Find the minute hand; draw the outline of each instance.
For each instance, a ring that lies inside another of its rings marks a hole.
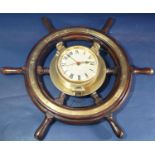
[[[77,63],[79,61],[77,61],[69,55],[66,55],[73,60],[73,61]]]

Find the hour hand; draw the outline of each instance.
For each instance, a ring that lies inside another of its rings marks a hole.
[[[90,64],[88,63],[93,64],[94,64],[94,61],[83,61],[79,63],[82,64]]]

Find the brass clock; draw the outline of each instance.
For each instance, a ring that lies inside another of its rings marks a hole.
[[[58,89],[66,94],[74,96],[85,96],[91,94],[101,87],[105,79],[106,73],[106,66],[104,60],[101,58],[99,50],[100,50],[100,45],[96,42],[93,44],[91,48],[90,48],[83,46],[77,45],[79,46],[73,46],[66,48],[63,44],[63,42],[59,42],[56,46],[57,47],[57,51],[55,56],[52,61],[50,67],[50,76],[53,82]]]
[[[48,128],[54,120],[59,120],[66,123],[79,124],[94,123],[98,122],[104,118],[109,122],[116,136],[121,137],[123,136],[123,132],[121,128],[114,119],[112,113],[118,109],[128,96],[132,82],[132,74],[153,74],[154,72],[152,68],[138,68],[130,65],[129,61],[124,51],[114,38],[111,37],[108,33],[113,23],[113,19],[109,18],[101,30],[83,27],[74,27],[62,29],[56,29],[47,17],[42,18],[43,23],[50,33],[40,40],[31,51],[24,66],[19,68],[7,67],[0,68],[0,73],[5,74],[23,74],[25,78],[25,82],[27,90],[32,100],[41,111],[45,113],[45,118],[35,133],[35,137],[41,141],[44,137]],[[71,107],[65,104],[66,96],[73,96],[81,98],[85,96],[92,98],[94,101],[93,105],[80,107]],[[43,75],[48,75],[56,88],[60,91],[60,95],[55,99],[47,90],[42,79]],[[108,95],[103,98],[100,95],[98,91],[107,81],[109,75],[114,76],[115,78],[114,85]],[[90,43],[90,46],[80,45],[80,44],[69,46],[65,43],[72,40],[82,40]],[[50,49],[57,49],[48,67],[43,66],[47,57],[52,50]],[[103,55],[103,49],[110,56],[114,64],[112,68],[108,66]]]

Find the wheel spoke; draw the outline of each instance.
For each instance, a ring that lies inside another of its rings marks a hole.
[[[37,69],[37,73],[40,75],[49,75],[49,68],[43,68],[42,66],[38,66]]]
[[[61,92],[58,98],[55,99],[55,102],[61,105],[63,105],[67,95],[65,93]]]
[[[97,92],[95,92],[91,94],[91,96],[94,100],[95,104],[99,104],[102,100],[102,99]]]
[[[120,138],[123,137],[124,134],[123,131],[116,121],[116,119],[115,121],[112,115],[112,114],[109,115],[105,117],[106,119],[109,123],[116,136]]]
[[[17,67],[19,68],[11,67],[2,67],[4,68],[0,68],[0,74],[10,75],[13,74],[24,74],[26,69],[25,67]]]
[[[46,29],[47,29],[49,33],[56,31],[56,29],[51,21],[51,20],[46,17],[42,17],[42,22]]]
[[[54,118],[51,113],[47,112],[44,119],[36,131],[34,137],[35,135],[35,138],[39,140],[43,140],[46,134],[47,133],[50,126],[54,121]]]
[[[131,66],[130,69],[133,74],[143,74],[150,75],[154,74],[154,70],[153,69],[149,67],[141,68]]]
[[[112,18],[108,18],[106,22],[101,30],[103,33],[108,33],[114,22],[114,19]]]
[[[118,70],[116,66],[115,68],[107,68],[107,74],[117,74]]]

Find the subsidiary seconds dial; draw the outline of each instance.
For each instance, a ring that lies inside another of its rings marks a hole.
[[[96,56],[91,49],[88,48],[83,46],[72,46],[63,51],[63,52],[60,57],[58,61],[58,68],[63,77],[70,81],[75,82],[84,82],[89,80],[93,78],[94,78],[97,73],[98,69],[98,60]]]

